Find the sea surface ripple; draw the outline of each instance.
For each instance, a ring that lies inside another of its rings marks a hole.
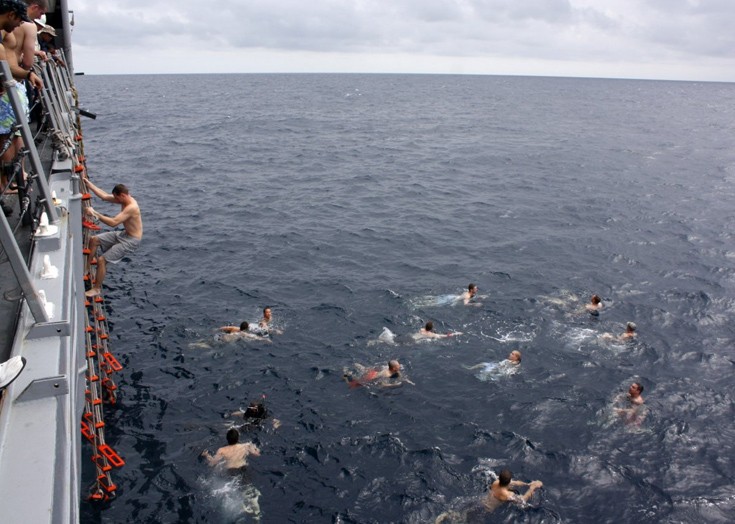
[[[141,206],[145,223],[144,243],[130,261],[111,268],[105,285],[112,347],[122,364],[119,404],[107,408],[107,441],[128,463],[113,473],[120,495],[103,508],[83,502],[83,522],[248,522],[237,488],[220,484],[198,456],[223,444],[230,413],[263,395],[280,428],[245,433],[263,449],[251,462],[247,479],[259,491],[263,522],[422,523],[486,493],[487,470],[509,467],[519,479],[544,481],[532,509],[504,508],[491,515],[474,515],[478,522],[734,522],[735,436],[733,354],[735,302],[735,84],[544,78],[396,75],[232,75],[85,76],[77,79],[82,104],[99,118],[83,122],[89,175],[103,188],[126,182]],[[384,362],[398,357],[415,386],[349,389],[342,380],[343,367]],[[212,339],[217,326],[257,319],[268,304],[283,334],[266,343],[215,344]],[[634,379],[643,382],[649,414],[640,428],[627,427],[610,415],[612,402]],[[399,335],[415,331],[427,320],[465,335],[434,343],[391,346],[372,343],[385,326]],[[484,381],[464,366],[500,360],[517,347],[524,355],[520,374]],[[434,298],[459,293],[471,281],[487,296],[480,307],[441,305]],[[598,335],[621,332],[632,319],[641,333],[633,344],[605,344]],[[598,318],[578,313],[593,292],[602,296],[607,306]],[[101,202],[94,207],[110,214],[114,208]]]

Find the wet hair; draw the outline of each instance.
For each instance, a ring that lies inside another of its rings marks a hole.
[[[628,322],[626,326],[626,329],[631,332],[633,332],[635,331],[637,326],[636,325],[634,322]]]
[[[261,419],[267,417],[267,411],[263,403],[251,402],[248,407],[245,411],[243,415],[244,418],[256,418]]]
[[[471,282],[468,286],[468,291],[472,291],[473,289],[477,287],[476,284],[472,283]]]
[[[247,321],[243,321],[240,325],[240,330],[243,331],[248,331],[249,329],[249,324]]]
[[[393,374],[397,374],[400,370],[400,363],[396,360],[390,360],[388,363],[388,368],[392,373]]]
[[[433,331],[434,326],[432,321],[430,321],[425,324],[425,328],[423,328],[427,331]]]
[[[601,302],[601,298],[598,295],[594,294],[593,294],[591,298],[592,305],[593,304],[598,304]]]
[[[264,315],[266,311],[271,309],[271,307],[269,306],[267,306],[263,308],[263,313]]]
[[[239,434],[238,430],[234,428],[230,428],[227,432],[226,437],[228,444],[231,445],[237,444],[239,440]]]
[[[123,184],[116,184],[112,190],[112,194],[115,196],[122,195],[120,194],[128,195],[129,191],[127,187]]]
[[[633,385],[637,386],[639,393],[642,393],[644,389],[644,388],[640,383],[636,382],[634,382]]]
[[[498,478],[500,487],[501,486],[508,486],[510,483],[512,479],[512,475],[511,471],[507,469],[504,469],[499,473]]]
[[[517,354],[518,358],[518,360],[516,360],[520,363],[522,360],[522,355],[520,351],[518,350],[512,350],[509,356],[514,355],[512,354]]]

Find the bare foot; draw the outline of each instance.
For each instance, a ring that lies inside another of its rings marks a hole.
[[[88,297],[95,297],[100,295],[102,289],[93,287],[89,290],[85,292],[85,296]]]

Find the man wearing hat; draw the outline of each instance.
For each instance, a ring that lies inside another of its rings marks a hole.
[[[46,25],[38,31],[38,38],[40,45],[40,50],[45,53],[52,54],[56,49],[54,44],[54,40],[57,35],[55,30],[51,25]]]

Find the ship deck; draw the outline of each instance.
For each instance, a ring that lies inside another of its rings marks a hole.
[[[0,246],[0,362],[6,361],[10,356],[22,302],[22,291],[5,253]],[[9,194],[2,197],[4,202],[13,209],[13,214],[7,218],[9,223],[15,234],[15,240],[28,266],[30,262],[32,243],[32,230],[31,225],[23,225],[21,221],[18,194]],[[50,173],[52,162],[52,150],[51,146],[43,147],[45,138],[41,136],[42,141],[36,145],[46,174]],[[32,124],[31,128],[35,135],[38,126]]]

